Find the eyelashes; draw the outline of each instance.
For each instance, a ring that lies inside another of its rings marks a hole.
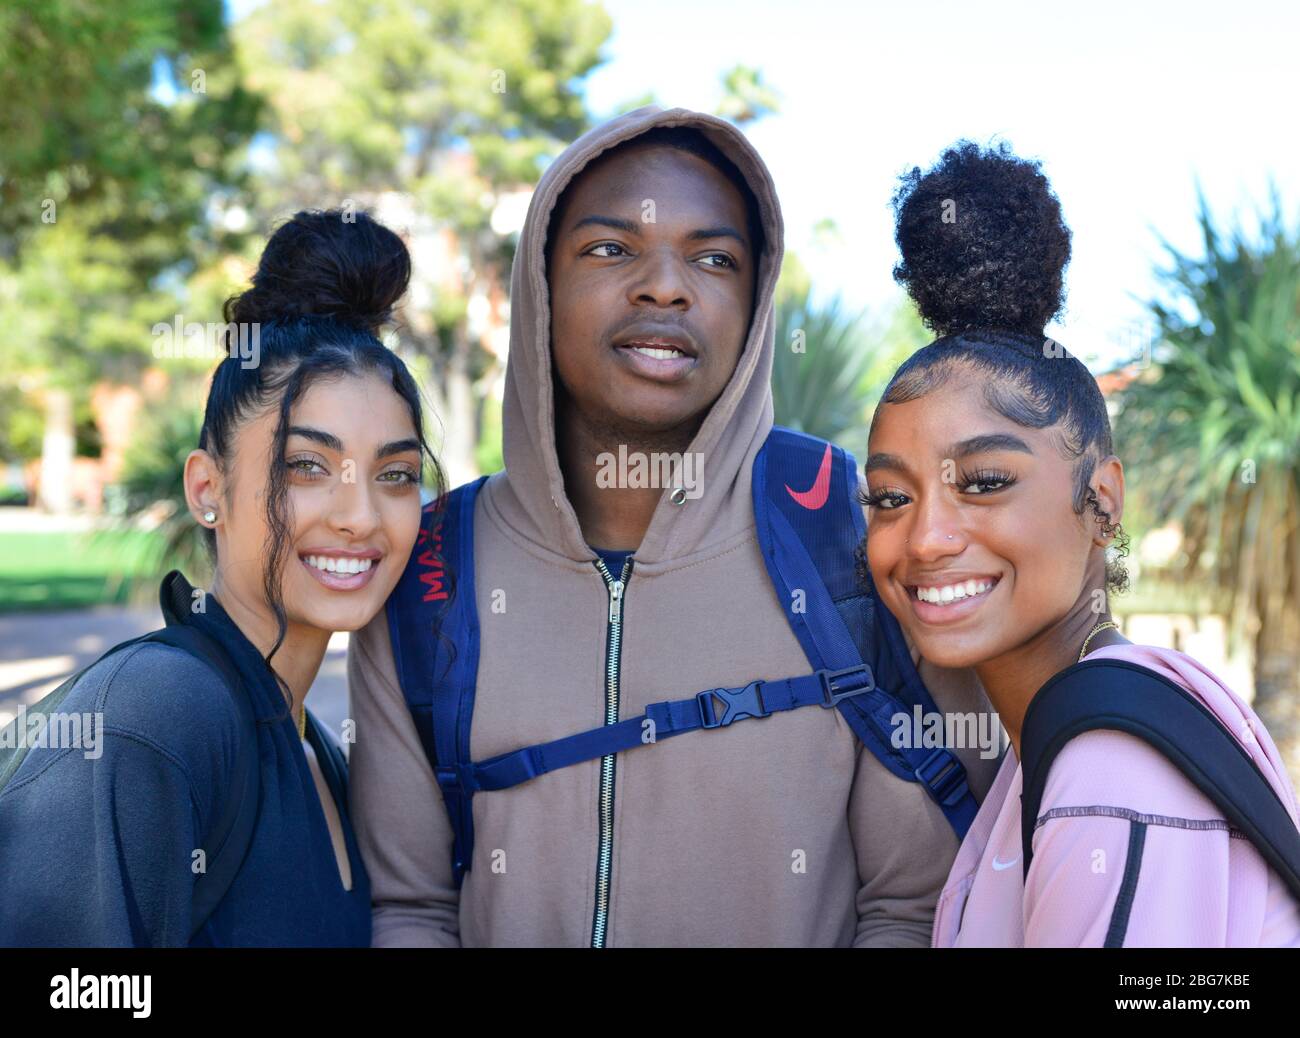
[[[305,456],[285,460],[285,468],[298,478],[309,482],[327,478],[330,474],[322,462],[309,456]],[[379,482],[392,486],[401,487],[419,485],[421,481],[421,474],[404,467],[384,471],[376,477]],[[393,476],[400,477],[396,479],[387,478]]]
[[[956,484],[962,493],[972,496],[985,496],[1002,491],[1015,484],[1017,480],[1013,473],[1000,470],[983,468],[973,471],[961,470]],[[865,507],[882,509],[886,511],[895,509],[906,503],[909,498],[901,491],[887,487],[882,487],[867,493],[858,490],[858,501]],[[983,488],[974,490],[970,488]]]
[[[902,497],[902,494],[882,488],[868,493],[858,492],[858,500],[863,506],[873,508],[880,507],[884,501]],[[898,507],[895,503],[886,507],[888,508]]]
[[[600,258],[620,258],[630,254],[626,247],[616,242],[600,242],[583,251],[583,255],[591,255]],[[721,270],[739,270],[739,262],[725,252],[712,252],[701,256],[700,260],[724,260],[722,264],[710,263],[705,265]],[[601,249],[618,249],[619,255],[600,254],[597,250]]]
[[[384,482],[389,482],[399,486],[406,485],[416,485],[420,483],[420,476],[407,469],[396,469],[386,471],[380,475],[379,479]],[[383,477],[395,475],[403,478],[396,480],[388,480]]]
[[[315,459],[307,457],[300,457],[285,461],[285,465],[288,470],[300,478],[310,481],[321,479],[328,475],[323,465]]]
[[[1016,482],[1016,477],[1008,472],[992,469],[980,469],[972,473],[960,472],[960,485],[965,488],[975,485],[992,486],[993,490],[982,492],[989,493],[1006,488]]]

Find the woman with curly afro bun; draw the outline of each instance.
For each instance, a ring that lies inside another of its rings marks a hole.
[[[1063,274],[1071,253],[1071,233],[1039,163],[1018,158],[1009,149],[958,142],[929,170],[906,173],[894,198],[900,260],[894,272],[938,338],[911,356],[893,376],[872,421],[866,466],[868,527],[860,568],[923,658],[946,668],[974,667],[1011,741],[999,772],[960,848],[935,910],[935,946],[1300,945],[1300,912],[1279,875],[1174,762],[1139,737],[1112,729],[1088,730],[1068,741],[1050,766],[1030,846],[1022,848],[1020,739],[1028,708],[1046,682],[1085,657],[1121,661],[1154,672],[1182,688],[1236,737],[1295,822],[1295,795],[1270,737],[1249,706],[1196,660],[1173,650],[1129,643],[1111,618],[1107,592],[1124,590],[1124,468],[1114,453],[1105,401],[1089,370],[1044,332],[1064,306]]]

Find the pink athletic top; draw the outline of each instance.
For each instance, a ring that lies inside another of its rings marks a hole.
[[[1104,945],[1186,947],[1300,946],[1300,905],[1277,874],[1202,792],[1159,752],[1137,737],[1116,731],[1095,730],[1068,741],[1050,768],[1033,839],[1033,856],[1027,882],[1021,860],[1021,768],[1013,748],[1008,748],[997,776],[961,846],[937,905],[932,940],[933,947],[1100,947]],[[1296,795],[1271,737],[1250,707],[1199,662],[1178,651],[1143,645],[1117,645],[1095,649],[1087,656],[1128,661],[1152,669],[1192,692],[1239,739],[1296,820]]]

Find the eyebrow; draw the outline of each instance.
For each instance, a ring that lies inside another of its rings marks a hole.
[[[639,236],[641,232],[637,222],[604,215],[590,215],[581,219],[574,224],[569,233],[574,233],[583,227],[593,225],[606,227]],[[738,230],[728,225],[703,228],[692,231],[687,235],[687,239],[693,241],[709,240],[717,238],[733,238],[743,246],[748,247],[748,241]]]
[[[340,454],[343,450],[343,444],[337,437],[325,431],[310,427],[290,426],[286,435],[297,435],[317,443]]]
[[[1033,451],[1025,441],[1015,435],[1003,433],[980,435],[963,440],[950,446],[946,452],[946,457],[956,459],[976,454],[1002,450],[1026,453],[1032,455]],[[908,467],[902,459],[895,455],[884,453],[876,453],[869,456],[863,471],[867,473],[883,469],[906,471]]]
[[[297,435],[310,440],[338,453],[343,453],[343,444],[335,435],[311,427],[293,426],[288,429],[288,435]],[[375,452],[376,459],[380,459],[403,452],[420,450],[420,441],[415,438],[408,438],[382,444]]]
[[[382,459],[391,455],[411,451],[420,452],[420,440],[413,438],[408,438],[387,443],[378,448],[375,455],[376,459]]]

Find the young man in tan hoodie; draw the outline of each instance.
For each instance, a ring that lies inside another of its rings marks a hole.
[[[652,703],[811,671],[760,556],[751,499],[751,467],[772,425],[773,295],[783,252],[782,219],[770,173],[742,133],[723,119],[649,106],[614,119],[582,136],[547,169],[533,197],[512,271],[511,341],[503,419],[505,469],[483,484],[473,513],[474,587],[481,629],[471,748],[475,761],[637,716]],[[384,613],[352,638],[348,666],[357,736],[351,752],[351,811],[374,894],[374,944],[585,946],[927,946],[936,900],[960,841],[922,785],[896,778],[860,743],[837,710],[799,709],[710,731],[698,731],[555,771],[517,786],[473,796],[474,858],[459,890],[452,873],[452,826],[399,683]],[[626,457],[675,452],[700,463],[688,494],[608,478],[621,447]],[[989,711],[974,675],[922,665],[920,671],[941,710]],[[957,750],[975,797],[982,800],[999,762],[974,747]]]

